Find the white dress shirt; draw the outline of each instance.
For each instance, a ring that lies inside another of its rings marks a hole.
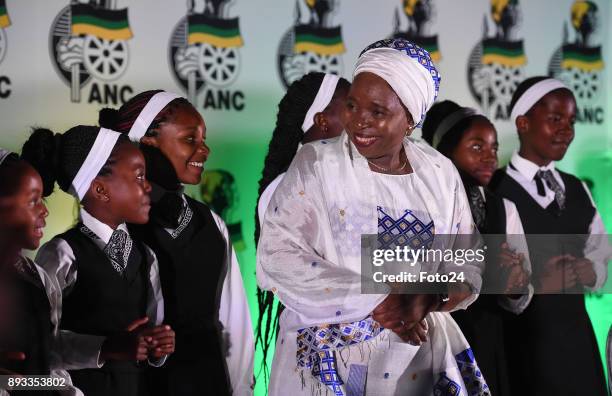
[[[73,250],[65,240],[55,237],[39,249],[36,260],[46,273],[51,281],[45,284],[50,303],[51,319],[56,337],[56,341],[52,348],[52,366],[68,370],[74,369],[99,368],[105,363],[100,357],[101,347],[106,338],[103,336],[80,334],[60,329],[63,296],[69,294],[77,279],[77,266],[73,265],[76,259]],[[152,287],[147,298],[147,315],[151,324],[158,325],[163,322],[164,303],[160,285],[158,265],[156,257],[152,250],[145,246],[146,259],[150,264],[149,278]],[[100,238],[94,242],[102,251],[110,239],[113,231],[108,225],[99,221],[82,208],[80,212],[82,223]],[[155,366],[161,366],[165,361],[165,357],[156,362],[148,362]],[[125,224],[121,224],[118,228],[129,234]]]
[[[586,290],[594,291],[602,287],[605,283],[607,279],[608,269],[608,262],[612,257],[612,248],[607,242],[607,238],[601,238],[606,235],[606,231],[603,221],[590,192],[586,185],[582,183],[585,190],[592,204],[595,209],[595,213],[590,223],[589,230],[590,237],[588,239],[584,251],[584,257],[592,261],[594,270],[596,275],[596,281],[593,287],[585,287]],[[566,189],[563,181],[553,162],[544,167],[541,167],[534,163],[522,157],[516,151],[512,156],[510,161],[515,170],[510,166],[506,166],[506,173],[524,188],[527,193],[543,208],[547,208],[555,199],[555,193],[544,183],[545,196],[540,196],[537,191],[537,186],[534,177],[539,170],[549,170],[564,191]]]

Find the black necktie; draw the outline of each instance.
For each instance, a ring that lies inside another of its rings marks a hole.
[[[123,273],[127,265],[132,247],[132,240],[128,234],[128,233],[120,229],[116,229],[113,233],[108,243],[104,248],[104,252],[111,261],[114,267],[119,273]]]
[[[559,209],[563,210],[565,202],[565,194],[559,182],[555,178],[550,170],[541,170],[537,172],[536,176],[538,176],[536,180],[537,185],[539,179],[541,184],[543,180],[550,190],[554,192],[555,196],[555,201],[557,202]],[[538,185],[538,194],[543,196],[546,194],[540,194],[540,188]],[[543,191],[543,185],[542,188]]]
[[[478,228],[484,227],[486,213],[485,202],[481,192],[478,186],[472,186],[468,188],[469,200],[470,207],[474,221]]]

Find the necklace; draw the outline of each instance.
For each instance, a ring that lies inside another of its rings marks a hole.
[[[384,172],[388,172],[395,171],[395,172],[402,171],[406,166],[408,161],[406,160],[402,166],[401,166],[397,169],[393,170],[390,168],[385,168],[374,163],[369,160],[367,160],[368,163],[375,167]]]

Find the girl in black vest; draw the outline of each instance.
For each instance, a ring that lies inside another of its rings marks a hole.
[[[37,172],[27,163],[19,159],[15,154],[0,148],[0,374],[41,375],[52,375],[51,359],[52,327],[50,317],[50,308],[45,286],[50,280],[39,266],[22,254],[23,249],[33,250],[38,248],[48,212],[42,200],[42,181]],[[37,395],[56,395],[51,391],[39,391]],[[19,394],[33,394],[35,391],[23,391]]]
[[[145,179],[145,161],[138,148],[117,132],[95,127],[77,126],[59,135],[45,129],[36,129],[23,146],[22,156],[38,170],[43,180],[44,196],[51,195],[56,180],[62,190],[75,196],[82,206],[78,224],[66,232],[55,237],[38,251],[37,260],[60,290],[51,300],[51,319],[59,325],[60,348],[58,352],[64,368],[69,369],[73,382],[87,395],[144,395],[143,374],[137,362],[148,359],[151,364],[163,364],[165,357],[174,349],[174,335],[169,325],[159,325],[163,319],[163,300],[161,296],[155,255],[144,244],[131,238],[125,225],[127,221],[143,223],[148,220],[150,187]]]
[[[497,156],[498,144],[496,130],[488,119],[471,108],[465,108],[447,100],[434,105],[427,114],[422,131],[425,140],[453,161],[461,176],[468,196],[473,218],[481,234],[507,234],[507,239],[501,247],[499,264],[488,259],[483,281],[484,293],[466,310],[452,313],[475,353],[492,395],[511,395],[505,356],[503,322],[504,309],[519,314],[528,304],[533,290],[528,284],[529,263],[525,259],[527,252],[521,220],[513,203],[492,193],[487,187],[497,167]],[[499,237],[492,237],[489,246],[500,245]],[[488,257],[492,256],[490,249]]]
[[[574,125],[576,118],[576,102],[572,92],[559,81],[545,77],[533,77],[519,84],[511,102],[511,120],[516,126],[520,142],[520,151],[514,153],[508,167],[497,172],[492,183],[496,193],[514,202],[521,216],[528,239],[533,274],[531,279],[535,292],[531,302],[522,314],[508,321],[506,334],[510,337],[508,351],[513,394],[530,395],[606,395],[604,375],[595,337],[585,306],[583,292],[600,288],[607,278],[607,261],[611,256],[608,244],[597,244],[597,234],[605,234],[605,228],[587,189],[576,177],[555,169],[555,162],[562,159],[574,137]],[[554,234],[554,240],[537,238],[532,234]],[[562,239],[561,234],[572,234]]]
[[[210,152],[206,144],[206,127],[203,119],[194,107],[185,99],[164,91],[147,91],[137,95],[117,110],[105,109],[100,113],[100,124],[128,135],[132,141],[139,142],[147,163],[147,177],[152,185],[152,201],[151,218],[147,224],[131,226],[131,230],[154,250],[159,260],[161,281],[165,304],[167,321],[176,331],[176,351],[163,368],[150,370],[149,381],[153,393],[161,395],[252,395],[253,363],[254,348],[251,321],[239,266],[224,222],[204,204],[183,194],[183,184],[199,184],[205,162]]]

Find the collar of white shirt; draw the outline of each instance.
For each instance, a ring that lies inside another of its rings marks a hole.
[[[99,220],[94,217],[85,210],[80,208],[80,217],[83,224],[90,230],[97,235],[106,247],[112,235],[114,230],[109,226],[103,223]],[[117,227],[129,234],[126,224],[123,223]]]
[[[533,180],[536,173],[540,170],[546,170],[555,171],[555,162],[550,162],[547,166],[541,167],[534,163],[520,156],[518,152],[514,152],[510,162],[515,169],[528,180]]]
[[[486,202],[486,195],[484,189],[484,187],[482,186],[478,186],[479,192],[480,192],[482,196],[484,201]]]

